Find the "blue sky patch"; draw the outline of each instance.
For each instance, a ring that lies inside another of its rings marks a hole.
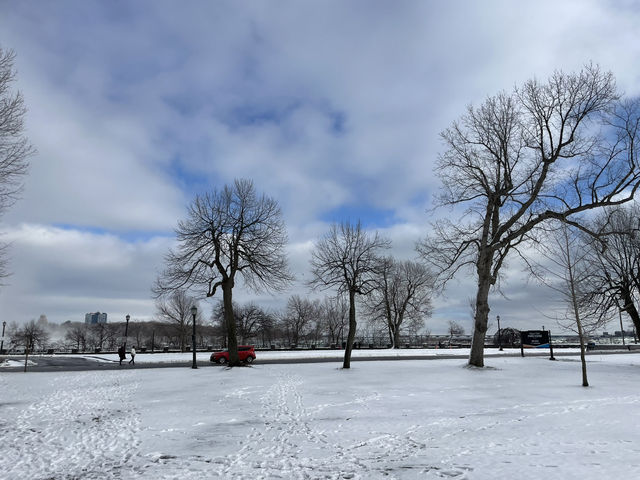
[[[321,215],[320,219],[325,222],[332,223],[339,223],[347,221],[355,223],[359,220],[364,228],[384,228],[393,225],[395,218],[394,210],[386,209],[379,209],[363,204],[361,205],[344,205],[333,209]]]

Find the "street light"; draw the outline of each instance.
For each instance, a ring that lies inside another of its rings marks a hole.
[[[502,343],[501,342],[501,335],[500,320],[500,316],[498,315],[497,314],[498,331],[498,335],[499,351],[503,351]]]
[[[4,337],[6,324],[6,321],[3,321],[2,324],[2,337],[0,343],[0,354],[4,353],[3,352]]]
[[[196,321],[197,307],[192,305],[191,310],[193,327],[192,334],[192,344],[193,358],[192,369],[197,369],[196,358]]]
[[[126,318],[125,337],[124,342],[124,346],[126,352],[126,345],[128,334],[128,327],[130,319],[130,315],[128,313],[125,318]]]

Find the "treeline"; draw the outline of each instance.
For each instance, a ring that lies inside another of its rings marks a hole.
[[[8,340],[4,348],[10,351],[23,350],[28,347],[31,351],[44,352],[51,350],[73,352],[114,351],[125,342],[145,351],[161,351],[165,349],[183,351],[190,349],[193,326],[190,308],[197,302],[182,292],[166,302],[160,302],[156,313],[158,320],[122,322],[90,325],[78,322],[65,322],[61,325],[38,322],[33,320],[24,325],[10,324],[7,333]],[[342,348],[345,341],[348,324],[348,304],[342,297],[327,297],[320,299],[309,299],[293,294],[282,310],[268,310],[254,303],[233,304],[233,314],[236,320],[238,339],[241,344],[251,344],[261,348]],[[425,343],[430,333],[424,331],[425,317],[417,315],[410,316],[403,327],[403,335],[396,335],[380,315],[374,315],[374,310],[363,325],[356,339],[361,345],[383,347]],[[196,348],[201,350],[227,348],[227,334],[223,302],[219,301],[214,307],[211,315],[206,321],[201,314],[196,316]]]

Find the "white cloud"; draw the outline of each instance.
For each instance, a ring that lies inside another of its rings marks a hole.
[[[150,318],[154,313],[150,289],[163,258],[173,239],[161,237],[135,242],[127,242],[111,234],[96,234],[33,224],[23,224],[16,228],[5,232],[2,239],[11,244],[11,269],[14,273],[8,280],[9,285],[0,291],[0,307],[7,319],[18,321],[33,319],[45,312],[51,321],[82,320],[84,313],[98,310],[121,316],[127,313],[140,318]]]
[[[394,254],[410,259],[414,244],[428,230],[428,201],[439,185],[431,168],[441,148],[438,134],[464,111],[465,106],[534,76],[543,78],[556,69],[573,70],[591,60],[614,72],[622,89],[631,95],[640,92],[640,11],[632,4],[585,1],[517,3],[497,0],[482,2],[279,2],[279,9],[261,2],[99,2],[4,3],[0,7],[0,43],[17,51],[18,82],[28,106],[27,133],[40,152],[34,157],[23,200],[4,218],[4,229],[14,241],[12,285],[0,291],[3,308],[22,319],[45,313],[53,320],[100,307],[81,307],[102,298],[114,312],[124,313],[126,302],[142,316],[153,314],[147,292],[155,270],[161,268],[164,239],[138,242],[129,239],[168,236],[194,192],[221,186],[236,177],[253,177],[258,188],[280,200],[290,233],[292,265],[301,280],[307,277],[310,244],[327,229],[327,213],[391,211],[382,231],[394,240]],[[448,299],[439,301],[436,317],[444,324],[447,318],[468,319],[468,297],[475,284],[471,275],[450,288]],[[517,305],[495,298],[495,307],[517,313]]]

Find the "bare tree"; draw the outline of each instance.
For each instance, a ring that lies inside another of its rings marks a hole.
[[[262,308],[254,303],[250,302],[243,305],[238,309],[234,311],[238,327],[239,335],[243,344],[248,343],[249,339],[255,337],[263,324],[268,315]]]
[[[277,315],[271,311],[262,309],[262,317],[255,333],[257,338],[259,338],[263,346],[272,345],[277,336],[279,327],[278,322]]]
[[[89,344],[96,349],[101,349],[105,348],[105,345],[109,345],[114,343],[118,335],[115,324],[99,323],[89,325],[87,339]],[[132,335],[133,329],[136,327],[130,326],[129,330],[129,334]]]
[[[532,230],[548,220],[560,220],[583,229],[579,216],[583,212],[602,207],[622,204],[632,199],[640,182],[636,144],[639,126],[637,102],[620,102],[612,75],[590,64],[577,74],[555,73],[545,84],[532,79],[521,88],[489,98],[478,108],[469,107],[465,115],[441,134],[447,148],[438,160],[437,170],[443,184],[436,206],[466,207],[455,220],[444,219],[434,223],[434,232],[417,247],[424,259],[435,267],[443,284],[464,267],[472,268],[477,278],[473,337],[469,365],[484,367],[484,343],[490,307],[488,299],[491,288],[497,284],[502,266],[512,253],[525,257],[521,250]]]
[[[168,295],[158,298],[156,303],[157,315],[160,320],[170,324],[175,330],[179,340],[180,350],[184,353],[192,323],[191,307],[197,306],[197,301],[193,298],[189,296],[185,290],[179,289],[180,290],[171,291]],[[198,316],[201,312],[198,308]]]
[[[302,337],[307,334],[310,326],[315,321],[320,317],[320,306],[319,301],[315,301],[300,297],[299,295],[294,295],[289,298],[284,319],[285,323],[291,334],[291,344],[298,345]]]
[[[376,274],[380,265],[380,251],[390,247],[390,242],[376,234],[369,234],[362,229],[360,222],[354,225],[348,222],[333,224],[328,233],[317,242],[312,253],[311,266],[312,278],[310,285],[315,288],[338,288],[338,293],[347,295],[349,299],[349,328],[344,357],[343,368],[350,368],[351,353],[357,327],[356,314],[356,295],[368,295],[374,289]]]
[[[321,305],[321,316],[324,329],[327,335],[327,343],[330,345],[336,345],[340,343],[347,325],[348,319],[349,307],[343,295],[339,295],[335,297],[325,298]]]
[[[28,159],[35,151],[23,134],[26,110],[22,94],[17,91],[12,90],[12,84],[15,80],[16,73],[14,67],[15,53],[11,50],[3,50],[0,46],[0,215],[15,202],[22,188],[22,180],[28,169]],[[0,278],[6,277],[8,273],[6,266],[6,245],[0,245]]]
[[[238,304],[233,301],[233,313],[240,343],[245,344],[252,338],[254,338],[265,329],[269,329],[273,320],[269,313],[259,306],[252,302],[244,304]],[[212,318],[213,322],[221,331],[226,332],[225,321],[224,303],[221,299],[214,307]]]
[[[265,324],[270,321],[269,314],[259,306],[252,302],[239,305],[233,302],[233,312],[237,327],[237,333],[240,338],[241,343],[247,343],[249,339],[255,337]],[[220,301],[215,309],[216,317],[224,319],[224,302]]]
[[[85,324],[76,323],[71,326],[65,333],[65,339],[75,345],[75,349],[85,351],[87,343],[87,329]]]
[[[454,321],[450,320],[448,323],[448,327],[447,332],[449,335],[449,345],[451,345],[452,340],[454,336],[460,335],[464,335],[465,331],[464,327],[458,323]]]
[[[153,290],[157,296],[180,289],[191,289],[205,297],[213,297],[220,288],[223,295],[225,321],[227,329],[230,367],[240,365],[237,350],[237,334],[233,308],[232,290],[239,275],[247,286],[255,290],[281,290],[292,280],[284,250],[287,240],[286,231],[278,203],[270,197],[257,195],[252,180],[236,180],[232,186],[227,186],[210,194],[198,195],[189,207],[187,219],[179,222],[176,230],[178,246],[166,256],[167,267],[158,279]]]
[[[591,270],[593,274],[589,276],[590,304],[599,315],[604,318],[623,312],[627,314],[632,321],[636,330],[640,330],[640,318],[638,300],[640,293],[640,207],[635,204],[625,207],[619,207],[605,212],[594,221],[592,228],[602,234],[600,239],[589,243]]]
[[[585,355],[587,336],[603,326],[606,321],[603,317],[595,315],[586,306],[585,300],[587,280],[593,275],[593,264],[588,260],[589,252],[584,236],[580,235],[566,223],[554,222],[559,224],[554,229],[547,231],[543,241],[537,243],[537,250],[542,253],[542,261],[536,262],[537,272],[536,277],[562,297],[566,305],[567,309],[562,316],[555,318],[561,326],[577,333],[579,338],[582,369],[582,386],[589,386],[587,375],[587,367]]]
[[[45,345],[49,341],[49,337],[48,333],[44,327],[36,322],[36,320],[31,320],[21,327],[17,327],[11,334],[12,342],[16,345],[25,347],[25,360],[24,371],[27,372],[28,359],[29,353],[39,349],[37,348],[44,349]]]
[[[424,327],[424,318],[430,316],[432,311],[431,297],[433,289],[434,277],[424,265],[411,261],[399,262],[388,256],[382,262],[376,281],[376,286],[365,302],[372,317],[381,319],[385,322],[393,348],[400,348],[400,332],[404,321],[409,318]]]

